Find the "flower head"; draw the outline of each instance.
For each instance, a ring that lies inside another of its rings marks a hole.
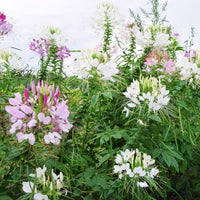
[[[59,99],[60,95],[59,87],[57,87],[55,91],[53,84],[52,86],[42,81],[37,83],[37,86],[33,81],[31,85],[32,91],[31,93],[29,84],[24,92],[25,100],[23,101],[20,93],[15,93],[15,98],[10,98],[9,102],[12,106],[6,106],[5,109],[11,116],[11,121],[12,123],[10,131],[11,135],[16,133],[17,138],[20,143],[24,141],[24,140],[28,140],[31,145],[35,144],[36,137],[43,136],[45,144],[50,144],[59,145],[62,138],[62,134],[68,132],[72,127],[68,120],[69,114],[68,106],[66,105],[68,101],[63,101]],[[41,134],[43,128],[50,133],[47,134]],[[37,133],[39,129],[40,134]]]
[[[144,153],[142,154],[138,149],[134,150],[131,150],[127,149],[123,152],[122,150],[119,155],[118,153],[115,160],[116,164],[115,166],[114,164],[114,173],[118,173],[119,179],[121,179],[126,176],[125,181],[129,176],[129,179],[136,183],[137,187],[142,187],[140,188],[148,187],[148,185],[146,181],[151,178],[152,180],[159,173],[158,169],[153,167],[154,162],[156,161],[151,158],[151,156]]]

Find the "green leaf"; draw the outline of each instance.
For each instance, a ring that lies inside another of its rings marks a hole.
[[[110,154],[105,154],[107,155],[103,156],[99,162],[98,167],[102,165],[102,163],[103,163],[110,158]]]
[[[94,107],[97,103],[99,98],[99,94],[95,94],[97,95],[93,95],[91,99],[91,106]]]
[[[172,156],[166,151],[165,151],[161,153],[163,154],[162,155],[163,159],[168,166],[170,167],[170,166],[174,167],[177,172],[179,172],[179,167],[177,162],[175,158]]]
[[[109,136],[105,135],[101,137],[100,141],[100,145],[101,145],[107,142],[108,140],[109,142]]]
[[[162,122],[162,121],[159,116],[155,115],[150,115],[149,118],[160,123]]]
[[[113,136],[113,138],[118,139],[120,139],[122,136],[120,132],[117,132],[111,136]]]
[[[0,200],[12,200],[12,198],[8,196],[0,196]]]
[[[104,97],[106,97],[110,99],[112,99],[112,93],[108,91],[102,93]]]
[[[159,149],[154,149],[152,154],[153,158],[157,158],[161,153],[161,150]]]

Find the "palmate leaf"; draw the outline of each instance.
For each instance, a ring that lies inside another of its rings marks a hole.
[[[177,162],[175,158],[172,156],[166,151],[165,151],[161,153],[163,154],[162,155],[163,159],[168,166],[170,167],[170,166],[174,167],[177,172],[179,172],[179,167]]]
[[[162,152],[162,157],[164,161],[167,165],[169,168],[170,166],[174,167],[177,172],[179,172],[179,166],[177,160],[177,159],[180,160],[184,160],[182,156],[175,150],[173,146],[169,145],[167,145],[162,142],[163,147],[164,145],[164,150]]]

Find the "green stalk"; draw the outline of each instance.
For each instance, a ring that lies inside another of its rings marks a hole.
[[[181,128],[181,132],[184,134],[183,124],[182,123],[182,118],[180,106],[179,107],[178,109],[179,113],[179,119]]]

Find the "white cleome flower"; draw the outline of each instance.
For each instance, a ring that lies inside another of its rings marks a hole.
[[[12,50],[9,51],[1,50],[0,55],[0,72],[2,71],[6,71],[6,68],[8,68],[12,70],[14,69],[21,70],[25,69],[28,66],[23,59],[19,56],[17,54],[15,51],[10,51]]]
[[[143,187],[148,187],[148,185],[145,181],[143,182],[137,182],[137,186],[140,187],[145,188]]]
[[[45,175],[46,167],[44,164],[43,169],[39,167],[40,168],[36,168],[36,173],[38,179],[39,177],[39,179],[43,177]]]
[[[159,173],[159,170],[155,168],[152,168],[149,174],[150,177],[153,178]]]
[[[63,46],[65,46],[67,41],[68,41],[68,40],[67,36],[62,33],[61,29],[60,29],[57,27],[45,26],[42,28],[41,37],[43,37],[49,41],[54,43],[55,44],[60,47]]]
[[[146,175],[146,172],[141,168],[143,167],[135,167],[133,171],[134,174],[137,174],[142,177]]]
[[[44,195],[40,193],[36,193],[34,196],[34,200],[49,200],[47,195]]]
[[[117,164],[122,164],[122,156],[119,154],[117,154],[115,161]]]
[[[155,160],[151,158],[151,156],[146,154],[145,152],[143,155],[143,167],[145,168],[149,167],[149,166],[154,164],[155,162]]]
[[[153,167],[153,165],[155,162],[155,160],[151,158],[151,156],[144,153],[142,153],[137,149],[133,151],[131,149],[131,151],[127,149],[123,152],[124,151],[121,151],[122,159],[122,161],[120,157],[120,163],[119,161],[118,165],[114,165],[114,170],[113,172],[118,174],[119,179],[121,179],[125,176],[125,180],[129,180],[133,179],[137,184],[137,186],[143,188],[148,187],[148,184],[144,181],[142,182],[141,180],[146,180],[150,178],[154,179],[153,178],[159,173],[159,170],[157,168]],[[115,161],[119,159],[119,153],[117,156],[118,157]]]
[[[118,72],[119,74],[119,70],[116,63],[114,61],[110,61],[104,64],[103,63],[98,66],[98,69],[102,75],[102,79],[105,80],[109,80],[114,82],[116,80],[112,77],[115,76]]]
[[[170,44],[169,35],[165,33],[157,33],[155,37],[155,41],[153,45],[155,47],[162,48],[166,47]]]
[[[33,192],[34,184],[33,182],[23,182],[22,185],[23,185],[22,188],[25,193],[32,193]],[[36,186],[35,188],[35,192],[37,192]]]
[[[113,29],[117,29],[120,28],[123,21],[122,17],[121,17],[118,9],[115,5],[110,2],[104,2],[100,4],[99,4],[93,16],[95,16],[92,19],[92,26],[97,33],[101,35],[104,31],[105,27],[104,28],[105,20],[105,14],[108,17],[110,22]]]
[[[128,88],[127,86],[127,91],[123,93],[126,97],[136,102],[134,103],[137,103],[136,97],[140,94],[140,90],[139,81],[135,80],[135,82],[134,80]]]
[[[123,156],[123,160],[126,162],[130,160],[129,159],[133,157],[135,153],[135,151],[131,151],[128,149],[126,149],[125,152],[121,151],[121,155]]]
[[[122,171],[122,170],[121,166],[117,165],[114,165],[114,173],[121,173]]]
[[[138,31],[136,35],[136,44],[143,48],[150,46],[152,43],[153,45],[153,40],[151,38],[151,34],[150,32],[146,32],[142,33],[143,32]]]
[[[179,71],[181,80],[189,80],[194,77],[198,80],[200,76],[200,67],[199,69],[196,63],[191,63],[187,57],[179,57],[176,64],[175,65],[177,70]]]

